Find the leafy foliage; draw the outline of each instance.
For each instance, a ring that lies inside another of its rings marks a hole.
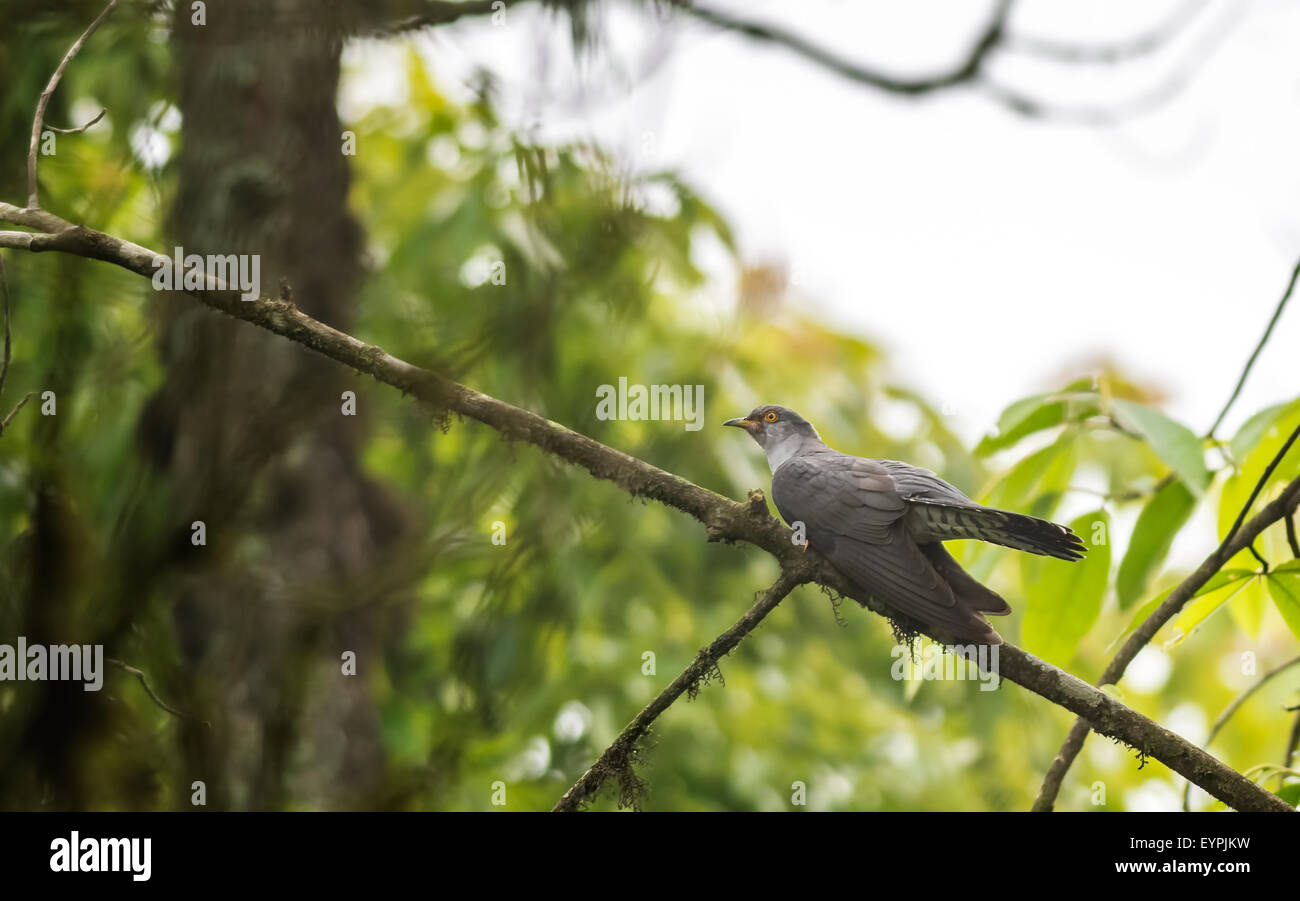
[[[1195,506],[1195,498],[1182,481],[1171,481],[1160,487],[1143,507],[1135,526],[1133,535],[1119,568],[1116,581],[1117,600],[1121,609],[1128,608],[1145,593],[1152,577],[1159,569],[1168,554],[1174,538],[1186,523]]]

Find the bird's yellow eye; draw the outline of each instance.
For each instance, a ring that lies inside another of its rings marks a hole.
[[[779,420],[779,415],[774,411],[768,411],[764,416],[764,420],[769,423],[773,423]]]

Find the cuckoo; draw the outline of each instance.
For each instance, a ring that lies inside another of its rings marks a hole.
[[[811,424],[792,409],[769,404],[723,424],[744,429],[765,450],[772,473],[772,499],[788,524],[803,523],[805,539],[855,585],[896,611],[954,641],[1000,644],[1002,639],[984,617],[1011,613],[1005,600],[964,571],[941,543],[953,539],[976,539],[1067,561],[1082,559],[1086,546],[1069,528],[1031,516],[982,506],[930,471],[902,462],[851,456],[827,447]]]

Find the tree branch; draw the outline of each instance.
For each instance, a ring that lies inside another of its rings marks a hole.
[[[1013,52],[1050,58],[1063,63],[1092,62],[1117,62],[1152,52],[1172,38],[1198,11],[1189,8],[1157,30],[1123,43],[1089,47],[1014,36],[1007,26],[1013,0],[999,0],[990,21],[967,54],[951,71],[922,79],[902,79],[862,66],[779,26],[747,20],[734,15],[692,5],[679,6],[681,12],[718,27],[784,47],[842,77],[892,93],[917,96],[966,83],[1017,114],[1030,118],[1059,120],[1086,125],[1111,125],[1159,106],[1178,95],[1190,82],[1195,68],[1189,63],[1180,66],[1168,77],[1152,89],[1121,104],[1110,106],[1062,106],[1034,97],[1020,89],[1000,83],[987,74],[985,63],[997,51]],[[1226,27],[1215,27],[1187,60],[1208,54],[1227,31]]]
[[[180,719],[194,719],[209,729],[211,725],[207,720],[199,720],[169,705],[158,696],[149,684],[143,671],[120,660],[112,658],[105,658],[105,662],[118,667],[126,672],[136,676],[146,693],[157,706],[166,712]]]
[[[1265,484],[1300,432],[1299,425],[1268,467],[1235,520],[1220,546],[1187,581],[1178,587],[1133,635],[1111,662],[1098,682],[1098,686],[1117,683],[1127,666],[1141,649],[1155,634],[1227,560],[1241,550],[1242,546],[1221,557],[1217,565],[1197,584],[1186,593],[1182,592],[1183,587],[1198,576],[1224,549],[1235,535]],[[1052,810],[1066,773],[1080,751],[1089,731],[1087,724],[1081,720],[1074,723],[1045,776],[1032,810],[1043,813]],[[1300,262],[1296,263],[1286,288],[1254,350],[1248,360],[1231,395],[1205,436],[1206,440],[1214,440],[1214,434],[1238,397],[1258,357],[1267,343],[1300,278]],[[1300,559],[1300,548],[1294,538],[1295,529],[1293,519],[1296,507],[1294,503],[1281,516],[1286,525],[1288,540],[1296,557]],[[1257,532],[1250,535],[1244,546],[1259,558],[1252,546]],[[1176,607],[1168,606],[1180,593],[1181,597]],[[1139,632],[1146,635],[1139,645],[1136,641]],[[1155,621],[1168,607],[1161,620]],[[1261,559],[1266,571],[1269,565]],[[1154,626],[1148,630],[1147,625],[1154,622]],[[1296,486],[1293,481],[1288,491]]]
[[[894,94],[919,96],[962,85],[971,85],[1013,112],[1031,118],[1062,120],[1088,125],[1111,125],[1158,106],[1180,93],[1190,81],[1192,68],[1184,65],[1155,89],[1113,108],[1089,106],[1070,107],[1055,105],[987,77],[984,62],[998,50],[1051,59],[1065,64],[1097,62],[1116,63],[1153,53],[1175,38],[1196,16],[1206,1],[1190,2],[1161,26],[1129,40],[1100,45],[1079,45],[1011,34],[1006,26],[1015,0],[995,0],[989,22],[978,34],[969,51],[950,70],[922,78],[901,78],[853,61],[787,28],[771,23],[755,21],[730,12],[700,6],[688,0],[670,0],[669,8],[719,29],[784,48],[814,64],[848,80]],[[466,17],[495,13],[522,0],[468,0],[464,2],[438,2],[434,0],[414,0],[403,5],[406,18],[372,27],[370,34],[391,35],[418,28],[451,23]],[[1214,36],[1221,36],[1225,29],[1215,28]],[[565,5],[559,0],[552,0],[551,5]]]
[[[779,45],[847,79],[892,93],[919,95],[973,81],[978,77],[985,59],[1000,43],[1013,0],[998,0],[990,20],[964,58],[949,72],[921,79],[900,79],[863,66],[816,45],[799,35],[775,25],[746,20],[728,13],[692,4],[676,7],[682,13],[714,26],[757,40]]]
[[[1233,556],[1249,547],[1260,533],[1273,524],[1290,516],[1300,505],[1300,476],[1290,482],[1279,497],[1267,505],[1254,517],[1243,524],[1244,517],[1276,467],[1300,432],[1300,425],[1269,465],[1225,538],[1194,572],[1180,583],[1146,620],[1131,634],[1105,669],[1096,685],[1101,686],[1117,684],[1132,661],[1157,633]],[[1090,728],[1084,719],[1075,722],[1048,770],[1031,810],[1045,813],[1052,809],[1065,775],[1082,748]]]
[[[636,743],[646,734],[654,720],[686,692],[692,699],[702,683],[717,671],[718,661],[729,653],[796,587],[814,577],[813,566],[800,562],[782,567],[782,573],[775,583],[759,594],[754,603],[738,621],[699,653],[693,662],[639,713],[619,734],[581,778],[567,791],[553,808],[553,812],[576,811],[593,799],[607,779],[616,778],[620,788],[619,807],[638,807],[645,787],[632,769],[637,757]]]
[[[1126,743],[1141,755],[1155,758],[1236,810],[1295,812],[1290,805],[1188,741],[1072,675],[1041,660],[1014,646],[1003,645],[1000,654],[1001,675],[1072,711],[1091,724],[1093,730]]]
[[[1230,702],[1213,723],[1202,746],[1207,748],[1228,721],[1247,700],[1274,677],[1300,662],[1300,656],[1297,656],[1267,672]],[[1182,808],[1185,812],[1189,812],[1189,805],[1191,782],[1184,785]],[[1289,762],[1284,760],[1283,765],[1288,766]]]
[[[110,0],[107,6],[74,43],[69,49],[56,69],[39,98],[34,116],[28,156],[28,208],[39,209],[39,202],[37,180],[37,157],[41,131],[47,106],[69,63],[117,4],[117,0]],[[92,122],[85,126],[80,131],[99,120],[97,116]]]
[[[705,525],[709,541],[748,542],[770,553],[785,567],[796,566],[806,552],[805,564],[819,566],[818,583],[894,620],[902,617],[849,582],[813,550],[805,552],[791,543],[791,532],[768,513],[762,492],[752,492],[747,504],[738,503],[570,429],[404,361],[303,314],[291,301],[263,298],[245,303],[235,291],[184,291],[211,308],[274,333],[416,397],[439,415],[460,414],[490,426],[508,440],[521,440],[583,468],[597,478],[611,481],[633,496],[656,500],[690,515]],[[1002,645],[1000,675],[1093,722],[1098,730],[1155,757],[1228,804],[1242,810],[1292,810],[1284,802],[1174,734],[1071,675],[1014,647]],[[30,234],[26,249],[35,252],[55,251],[108,262],[151,279],[156,263],[168,259],[157,252],[83,226],[75,226],[47,212],[0,203],[0,219],[31,227],[55,226],[53,233]],[[1254,536],[1253,526],[1271,511],[1300,502],[1300,479],[1237,534],[1236,543]],[[934,639],[946,643],[953,637],[926,630]]]

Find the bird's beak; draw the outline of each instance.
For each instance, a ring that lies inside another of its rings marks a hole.
[[[748,431],[758,424],[756,421],[746,418],[734,418],[724,422],[723,425],[728,426],[740,427]]]

